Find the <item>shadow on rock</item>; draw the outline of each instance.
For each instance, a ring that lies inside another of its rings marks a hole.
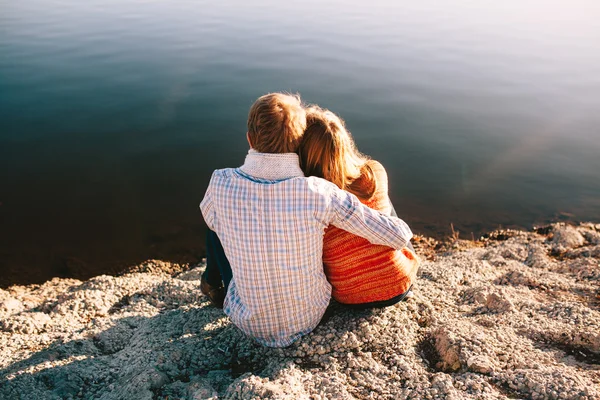
[[[230,325],[220,310],[199,307],[195,308],[170,310],[150,318],[127,317],[116,320],[113,326],[88,338],[66,342],[58,341],[39,352],[0,371],[0,381],[4,382],[0,388],[0,398],[20,398],[26,393],[28,397],[37,399],[54,398],[96,397],[101,398],[153,398],[155,392],[166,385],[178,382],[189,382],[194,376],[200,378],[214,371],[220,371],[222,384],[229,384],[233,379],[231,372],[231,356],[226,347],[253,346],[239,331]],[[212,378],[212,384],[219,384]]]

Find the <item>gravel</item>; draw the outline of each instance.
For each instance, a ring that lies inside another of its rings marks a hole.
[[[0,291],[0,399],[239,399],[262,398],[285,399],[496,399],[519,398],[544,399],[600,399],[600,224],[588,223],[577,226],[555,224],[544,230],[490,235],[483,242],[458,242],[422,264],[413,299],[385,309],[356,311],[331,302],[328,319],[312,333],[284,350],[261,347],[237,329],[221,311],[209,305],[198,289],[203,264],[188,267],[153,260],[135,267],[123,276],[99,276],[84,282],[71,279],[54,279],[41,285],[15,286]]]

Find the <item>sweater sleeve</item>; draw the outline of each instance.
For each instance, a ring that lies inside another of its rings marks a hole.
[[[382,164],[374,160],[370,160],[368,163],[372,170],[377,184],[376,195],[381,194],[386,194],[387,196],[388,190],[388,177],[385,169]]]
[[[382,164],[374,160],[370,160],[368,164],[373,172],[374,178],[376,182],[376,190],[372,197],[368,202],[371,207],[386,215],[391,215],[392,206],[388,192],[388,177],[385,169]]]

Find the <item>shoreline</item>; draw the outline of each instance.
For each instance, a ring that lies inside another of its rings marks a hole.
[[[498,399],[515,398],[554,399],[563,398],[600,399],[600,223],[585,223],[575,226],[558,223],[532,231],[506,230],[493,232],[478,242],[458,239],[445,242],[419,236],[413,243],[422,261],[413,299],[384,309],[362,311],[350,310],[338,304],[329,305],[332,316],[316,330],[284,350],[261,347],[238,330],[219,309],[210,307],[198,287],[203,264],[188,266],[149,260],[118,276],[101,275],[85,281],[56,278],[42,284],[12,286],[0,291],[0,398],[131,398],[142,399],[261,398],[399,398]]]
[[[125,243],[115,250],[115,243],[109,243],[104,246],[84,246],[75,251],[69,251],[65,248],[55,252],[46,247],[39,249],[31,247],[0,247],[0,268],[3,272],[0,276],[0,289],[5,289],[15,285],[24,285],[41,284],[54,278],[87,280],[100,275],[119,276],[149,260],[156,259],[174,264],[191,265],[197,264],[206,256],[205,247],[205,236],[206,226],[201,225],[196,227],[188,226],[163,227],[164,232],[150,234],[145,245]],[[424,220],[406,219],[416,236],[444,242],[452,238],[452,222],[434,225]],[[492,227],[489,223],[473,226],[474,222],[470,221],[453,225],[463,239],[472,239],[484,236],[494,229],[505,229],[528,230],[528,228],[518,225],[500,225]],[[579,222],[561,214],[554,222],[578,224]],[[539,224],[545,227],[549,222]],[[62,246],[53,246],[60,249]],[[130,249],[124,252],[124,248]]]

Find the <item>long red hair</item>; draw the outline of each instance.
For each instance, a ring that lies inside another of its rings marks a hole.
[[[340,188],[354,194],[361,199],[368,200],[373,196],[377,187],[373,171],[369,164],[370,159],[358,151],[351,135],[345,127],[343,120],[330,111],[316,106],[312,106],[306,109],[307,126],[300,144],[298,151],[301,166],[306,176],[315,176],[323,178],[335,184]]]

